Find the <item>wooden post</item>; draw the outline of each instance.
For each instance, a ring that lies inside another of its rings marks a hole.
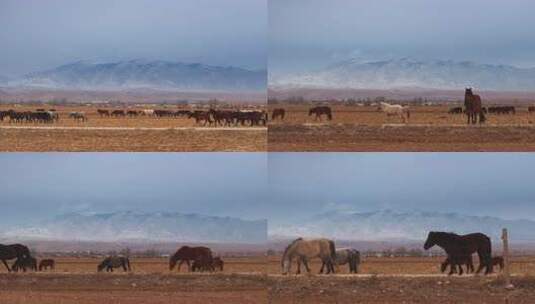
[[[506,228],[503,228],[502,231],[503,250],[504,268],[503,273],[505,284],[505,288],[508,289],[513,289],[514,287],[510,279],[509,258],[508,232]]]

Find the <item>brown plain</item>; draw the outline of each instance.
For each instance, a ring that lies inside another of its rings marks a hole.
[[[0,151],[66,151],[70,152],[83,151],[153,151],[157,152],[212,151],[244,151],[249,152],[266,150],[267,131],[261,128],[237,127],[231,130],[214,127],[210,129],[199,130],[195,129],[204,126],[196,124],[194,120],[185,117],[175,118],[158,118],[140,115],[132,118],[124,117],[120,118],[100,117],[97,113],[97,108],[108,109],[123,109],[142,110],[142,107],[134,107],[114,108],[96,105],[86,106],[25,106],[1,105],[0,110],[14,109],[18,111],[34,111],[38,108],[55,108],[60,116],[60,121],[50,124],[26,123],[18,123],[0,122]],[[72,112],[85,112],[89,121],[83,123],[75,121],[67,116]],[[176,111],[182,108],[174,106],[166,107],[150,107],[157,109],[167,109]],[[14,126],[35,127],[31,129],[21,129],[1,128]],[[89,129],[91,128],[111,128],[109,129]],[[120,129],[122,128],[142,128],[140,129]],[[47,129],[49,127],[58,129]],[[67,129],[74,127],[78,129]]]
[[[449,106],[411,106],[410,121],[406,126],[398,117],[388,117],[374,106],[348,106],[336,105],[331,107],[333,111],[333,121],[315,120],[314,116],[308,116],[309,105],[292,105],[278,104],[270,105],[270,109],[277,108],[286,108],[286,116],[284,121],[270,121],[268,133],[268,151],[460,151],[535,151],[535,114],[529,114],[526,106],[517,108],[516,115],[505,115],[487,114],[487,122],[481,126],[467,126],[465,114],[452,115],[447,113]]]

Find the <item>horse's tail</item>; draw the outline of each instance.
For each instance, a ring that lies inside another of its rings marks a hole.
[[[333,264],[336,260],[336,251],[334,241],[330,240],[329,239],[329,244],[330,254]]]

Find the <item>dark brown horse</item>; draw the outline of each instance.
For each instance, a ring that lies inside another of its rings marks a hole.
[[[39,266],[38,267],[39,271],[41,271],[49,269],[54,270],[55,268],[55,261],[52,259],[44,259],[39,262]]]
[[[465,108],[465,112],[467,116],[467,124],[476,124],[479,116],[479,124],[484,123],[486,119],[483,111],[482,104],[480,96],[473,93],[471,88],[466,88],[465,93],[465,98],[464,102]]]
[[[449,275],[451,275],[456,272],[456,266],[459,266],[459,275],[463,275],[463,270],[462,266],[465,265],[466,267],[466,272],[469,273],[474,272],[474,269],[472,255],[469,255],[465,256],[448,256],[445,261],[441,264],[441,272],[444,272],[446,270],[447,266],[450,266],[450,270]]]
[[[272,115],[272,120],[276,120],[279,116],[281,120],[284,120],[285,116],[285,109],[281,108],[277,108],[273,110]]]
[[[200,260],[204,263],[208,263],[211,265],[213,260],[212,256],[212,252],[210,248],[204,247],[195,247],[183,246],[178,249],[174,255],[170,257],[169,264],[169,271],[173,270],[179,260],[178,267],[178,271],[180,271],[180,268],[183,263],[186,263],[188,267],[188,271],[191,271],[191,266],[190,261],[192,262],[196,260]]]
[[[326,106],[317,106],[319,107],[314,107],[309,110],[309,116],[312,116],[310,115],[315,114],[315,120],[317,120],[319,118],[321,122],[321,117],[322,115],[326,115],[328,119],[328,120],[332,120],[332,112],[330,107]]]
[[[21,270],[26,273],[26,268],[28,268],[31,270],[36,271],[38,270],[37,265],[37,261],[38,260],[33,257],[30,256],[23,258],[17,258],[16,262],[12,265],[12,270],[16,272],[17,272]]]
[[[502,256],[494,256],[496,257],[492,257],[492,265],[494,266],[498,265],[501,271],[504,267],[504,260]]]
[[[8,260],[15,259],[23,259],[28,258],[30,257],[30,253],[29,248],[21,244],[17,244],[5,245],[0,244],[0,259],[3,263],[8,271],[8,272],[12,272],[9,266],[6,261]],[[24,270],[24,265],[23,268]]]
[[[480,263],[476,273],[478,273],[485,267],[485,274],[488,274],[492,272],[491,253],[491,241],[489,237],[481,233],[475,233],[464,235],[458,235],[453,233],[441,232],[429,232],[427,239],[424,245],[424,249],[427,250],[435,245],[436,245],[444,249],[450,258],[455,259],[461,257],[465,257],[474,253],[478,254]]]

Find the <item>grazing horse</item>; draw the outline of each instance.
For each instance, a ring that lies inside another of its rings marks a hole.
[[[204,271],[215,271],[216,267],[223,271],[223,262],[221,258],[219,257],[214,257],[212,260],[210,257],[206,256],[202,256],[197,259],[192,263],[191,270],[192,272],[199,271],[203,272]]]
[[[39,266],[38,267],[39,271],[41,271],[49,269],[54,270],[55,268],[55,261],[52,259],[44,259],[39,262]]]
[[[398,104],[394,105],[388,103],[382,102],[380,102],[379,110],[384,111],[382,112],[386,113],[387,117],[393,116],[397,116],[402,119],[403,123],[407,123],[410,117],[410,113],[409,108],[408,106],[396,105]]]
[[[326,106],[318,106],[310,109],[309,110],[309,116],[312,116],[310,115],[315,114],[315,120],[319,119],[321,122],[321,116],[323,115],[327,115],[328,120],[332,120],[332,112],[330,107]]]
[[[128,258],[127,257],[119,256],[112,256],[105,258],[97,267],[97,271],[100,272],[105,268],[106,268],[106,272],[113,272],[113,268],[122,267],[124,271],[124,272],[131,271],[130,262]]]
[[[15,259],[24,259],[30,257],[30,253],[29,248],[21,244],[17,244],[7,245],[0,244],[0,258],[8,271],[8,272],[12,272],[9,266],[6,261],[8,260]],[[23,268],[24,270],[24,265]]]
[[[103,109],[97,109],[97,112],[101,118],[102,117],[104,116],[109,117],[110,115],[110,114],[109,110]]]
[[[188,267],[188,271],[191,271],[191,266],[190,261],[200,260],[204,263],[212,264],[212,252],[210,248],[199,246],[201,247],[196,247],[182,246],[176,251],[174,255],[170,257],[169,264],[169,271],[173,270],[178,261],[180,261],[178,264],[178,271],[180,271],[180,268],[183,263],[186,263]]]
[[[16,272],[20,271],[18,270],[23,270],[23,272],[26,272],[26,268],[28,268],[31,270],[36,271],[38,270],[37,265],[37,261],[34,257],[28,256],[29,257],[24,257],[18,258],[12,266],[12,270]]]
[[[424,245],[424,249],[427,250],[435,245],[439,246],[445,250],[449,258],[456,259],[470,255],[475,252],[478,254],[480,263],[476,273],[478,273],[485,267],[485,274],[488,274],[492,272],[491,254],[491,241],[489,237],[481,233],[475,233],[464,235],[458,235],[453,233],[441,232],[435,232],[431,231],[428,235],[427,239]]]
[[[500,271],[503,270],[504,266],[504,260],[502,256],[494,256],[496,257],[492,257],[491,261],[493,266],[499,265]]]
[[[86,118],[85,112],[70,112],[69,117],[72,118],[73,118],[73,120],[84,122],[87,121],[87,116]]]
[[[471,88],[466,88],[465,93],[465,98],[464,102],[465,108],[465,112],[467,116],[467,124],[476,124],[479,116],[479,124],[484,123],[486,119],[482,107],[482,102],[480,96],[473,93]]]
[[[277,108],[273,110],[272,115],[272,120],[278,119],[276,118],[279,117],[280,117],[281,120],[284,120],[285,116],[285,109],[281,108]]]
[[[126,115],[125,111],[123,110],[114,110],[111,112],[111,116],[114,117],[125,117]]]
[[[308,266],[308,259],[319,257],[327,267],[327,273],[335,273],[334,264],[336,260],[336,252],[334,242],[331,240],[322,238],[306,240],[302,238],[298,238],[290,243],[285,250],[281,260],[282,274],[288,274],[290,271],[292,260],[297,257],[297,270],[296,274],[300,274],[300,266],[302,262],[305,266],[307,273],[311,270]]]
[[[474,269],[472,255],[468,255],[464,256],[452,257],[448,256],[446,259],[441,265],[441,272],[445,271],[448,265],[450,265],[450,270],[449,275],[452,275],[456,270],[456,266],[459,266],[459,275],[463,275],[463,270],[462,266],[465,265],[466,267],[466,272],[469,273],[474,272]]]
[[[360,263],[360,253],[358,250],[350,248],[342,248],[340,249],[336,249],[336,258],[335,263],[337,266],[346,264],[347,263],[349,267],[349,273],[358,273],[358,267]],[[327,264],[323,263],[321,268],[320,273],[323,273],[324,266]]]

